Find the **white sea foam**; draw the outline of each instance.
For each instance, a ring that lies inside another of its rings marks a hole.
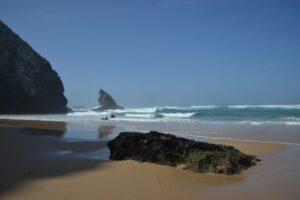
[[[108,112],[101,112],[91,111],[88,111],[84,112],[76,112],[68,113],[67,116],[102,116],[107,115],[110,113]]]
[[[191,106],[168,106],[158,107],[158,109],[169,109],[180,110],[178,111],[183,110],[202,110],[213,109],[221,106],[213,105],[193,105]]]
[[[213,109],[221,106],[213,105],[193,105],[191,106],[190,107],[190,108],[195,109]]]
[[[196,113],[159,113],[165,117],[174,118],[187,118],[191,117]]]
[[[217,105],[200,105],[182,106],[183,107],[175,106],[171,106],[160,107],[158,108],[176,109],[181,110],[196,109],[200,109],[198,110],[205,109],[210,109],[226,107],[239,109],[250,108],[265,108],[274,109],[278,108],[285,109],[300,109],[300,104],[286,105],[288,104],[263,104],[261,105],[223,105],[225,106]]]
[[[127,117],[125,117],[120,118],[110,119],[113,121],[117,121],[132,122],[163,122],[163,120],[156,118],[143,118]]]
[[[261,122],[250,121],[249,124],[254,125],[261,125],[265,123]]]
[[[164,108],[168,109],[185,110],[192,110],[196,109],[203,110],[227,107],[229,108],[240,109],[253,108],[257,108],[276,109],[300,109],[300,104],[289,105],[281,104],[272,104],[268,105],[267,104],[263,105],[227,105],[222,106],[218,105],[200,105],[182,106],[183,107],[175,106],[171,106],[159,107],[159,109],[164,109]]]
[[[71,109],[75,112],[86,112],[92,109],[73,109],[73,108]]]
[[[113,110],[109,110],[109,112],[116,113],[154,113],[157,109],[157,107],[147,107],[143,108],[129,108],[121,109]]]
[[[228,105],[229,108],[241,109],[250,108],[261,108],[274,109],[278,108],[276,109],[300,109],[300,105]]]
[[[125,114],[125,117],[127,117],[131,118],[129,117],[134,118],[153,118],[156,117],[152,114],[142,114],[140,113],[136,114],[138,113],[132,114],[133,113],[129,113]]]
[[[295,121],[300,122],[300,118],[298,117],[283,117],[282,119],[286,121]]]
[[[300,126],[300,122],[289,121],[287,122],[283,122],[287,125],[296,126]]]
[[[287,125],[296,126],[300,125],[300,121],[296,122],[297,121],[232,121],[230,122],[235,123],[248,124],[256,126],[261,125]]]
[[[184,108],[186,107],[172,106],[164,106],[162,107],[158,107],[161,109],[165,109],[163,108],[168,109],[177,109]]]

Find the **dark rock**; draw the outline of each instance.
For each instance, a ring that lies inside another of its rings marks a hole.
[[[255,165],[256,165],[256,157],[254,156],[243,154],[238,150],[231,146],[219,145],[180,138],[173,135],[160,133],[158,132],[152,131],[146,134],[134,132],[122,132],[114,139],[108,142],[107,145],[110,150],[110,160],[127,160],[129,159],[144,162],[148,162],[172,166],[181,166],[185,169],[200,173],[205,172],[210,172],[230,175],[239,173],[243,170]]]
[[[24,114],[35,113],[64,113],[68,112],[68,108],[66,107],[67,101],[66,97],[64,95],[64,88],[61,80],[56,71],[54,71],[48,61],[42,57],[34,50],[5,24],[0,19],[0,113]]]
[[[98,100],[99,103],[101,107],[96,110],[108,110],[119,109],[123,109],[122,107],[118,105],[114,99],[106,92],[103,90],[101,88],[99,94],[100,96]]]

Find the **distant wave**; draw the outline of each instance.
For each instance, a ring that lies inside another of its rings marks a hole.
[[[86,111],[77,111],[70,113],[66,114],[69,116],[94,116],[107,115],[107,112],[99,112],[88,110]]]
[[[135,118],[154,118],[154,115],[152,114],[141,114],[143,113],[135,114],[128,113],[124,115],[126,116],[124,117]]]
[[[192,117],[195,113],[160,113],[162,116],[172,118],[188,118]]]
[[[248,124],[256,126],[265,125],[281,125],[296,126],[300,125],[300,121],[240,121],[242,122],[238,122],[236,123],[241,123]]]
[[[213,105],[199,105],[201,106],[197,105],[192,105],[194,106],[189,106],[193,109],[211,109],[216,108],[221,106]]]
[[[300,122],[288,122],[290,121],[284,123],[287,125],[296,126],[300,125]]]
[[[108,112],[119,113],[154,113],[157,109],[157,107],[146,107],[144,108],[126,108],[122,110],[121,109],[113,110],[108,110]]]
[[[196,106],[198,105],[194,105],[190,106],[172,106],[156,107],[159,109],[169,109],[184,110],[191,110],[200,109],[198,110],[203,109],[212,109],[217,107],[221,107],[220,106],[214,105],[202,105]]]
[[[282,120],[289,121],[296,121],[300,122],[300,118],[298,117],[283,117]]]
[[[300,105],[282,105],[278,104],[280,105],[228,105],[229,108],[243,109],[248,108],[258,108],[275,109],[300,109]]]

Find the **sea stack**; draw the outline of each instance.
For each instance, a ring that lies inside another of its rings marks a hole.
[[[101,107],[96,110],[110,110],[119,109],[123,109],[122,107],[118,105],[114,99],[106,92],[104,90],[100,89],[99,94],[100,95],[98,101]]]
[[[66,97],[64,95],[64,87],[62,82],[56,71],[52,70],[50,63],[36,52],[32,47],[16,34],[5,24],[0,19],[0,114],[33,114],[64,113],[68,112],[68,108],[66,107],[67,101]]]

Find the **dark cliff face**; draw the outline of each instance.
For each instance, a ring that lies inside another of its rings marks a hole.
[[[63,93],[64,92],[64,88],[59,76],[51,67],[48,61],[42,57],[35,51],[6,25],[0,20],[0,113],[24,114],[37,113],[66,113],[68,110],[66,106],[67,100]]]
[[[101,107],[102,108],[98,108],[101,110],[116,109],[123,109],[122,107],[118,105],[114,99],[106,92],[103,90],[101,88],[99,94],[100,96],[98,100]]]

